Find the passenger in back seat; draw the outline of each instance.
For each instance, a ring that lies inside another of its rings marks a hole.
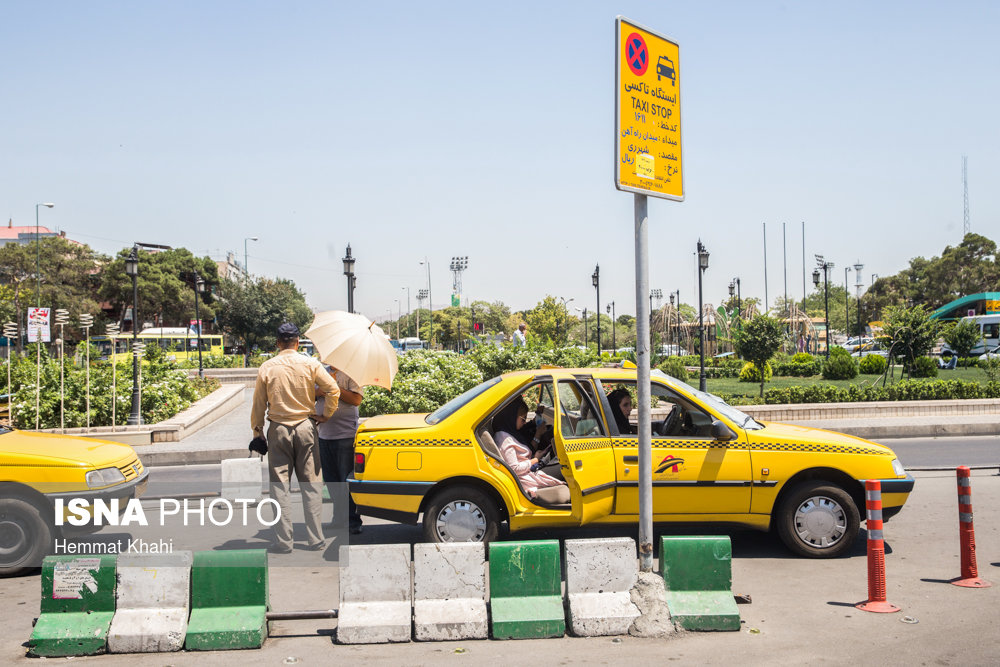
[[[494,417],[495,440],[506,463],[518,478],[521,485],[530,498],[534,498],[539,489],[566,484],[564,482],[541,470],[539,460],[543,451],[534,451],[519,439],[518,434],[526,420],[528,409],[523,399],[517,398]]]

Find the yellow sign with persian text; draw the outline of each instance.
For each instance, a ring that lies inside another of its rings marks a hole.
[[[680,72],[679,45],[667,38],[619,16],[615,22],[616,66],[615,95],[615,186],[619,190],[680,201],[684,200],[680,106]]]

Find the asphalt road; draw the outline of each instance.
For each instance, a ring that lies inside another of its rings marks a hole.
[[[1000,467],[1000,435],[996,436],[974,436],[958,438],[917,438],[881,439],[879,442],[893,449],[905,467],[946,467],[988,465]]]

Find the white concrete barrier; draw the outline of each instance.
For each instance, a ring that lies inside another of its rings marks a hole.
[[[485,546],[481,543],[414,544],[414,638],[421,641],[439,641],[469,639],[486,639],[488,635],[488,620],[486,603],[485,560]]]
[[[638,566],[634,539],[624,538],[577,539],[564,540],[567,589],[567,596],[569,601],[570,631],[577,636],[626,635],[632,623],[641,613],[631,600],[630,591],[638,576]]]
[[[116,609],[108,636],[108,651],[114,653],[166,652],[179,650],[184,647],[189,615],[189,596],[192,555],[191,551],[180,551],[168,554],[125,554],[119,556],[117,572],[118,579]]]
[[[222,482],[221,491],[221,498],[231,501],[243,499],[260,501],[263,496],[263,482],[261,460],[255,455],[249,458],[243,458],[225,459],[221,461]]]
[[[341,546],[339,576],[340,587],[337,641],[344,644],[366,644],[410,641],[412,616],[411,598],[410,544],[392,545],[367,545]]]

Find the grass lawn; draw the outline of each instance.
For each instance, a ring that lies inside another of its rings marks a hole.
[[[882,376],[865,375],[859,374],[854,380],[825,380],[819,375],[807,378],[789,377],[774,377],[765,384],[765,390],[795,386],[828,385],[845,388],[851,385],[871,386],[882,381]],[[759,384],[740,382],[738,378],[708,378],[707,389],[710,393],[724,393],[736,396],[746,396],[755,397],[759,395]],[[916,381],[960,380],[984,384],[988,381],[985,372],[978,368],[957,368],[948,370],[940,370],[937,377]],[[696,373],[687,381],[694,386],[698,387],[698,378]],[[897,366],[895,370],[895,381],[900,380],[901,368]],[[891,383],[894,379],[890,376],[886,383]]]

